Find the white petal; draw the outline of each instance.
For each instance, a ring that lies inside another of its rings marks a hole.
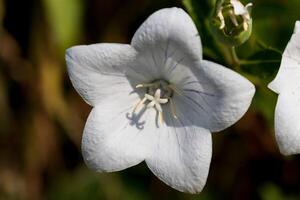
[[[178,119],[174,119],[171,115],[169,110],[163,114],[165,114],[166,125],[162,126],[160,131],[156,133],[157,141],[153,154],[150,157],[146,158],[146,162],[151,171],[161,180],[170,186],[182,192],[197,193],[201,192],[206,182],[210,164],[212,152],[212,146],[211,135],[209,131],[200,127],[193,126],[184,116],[179,114]]]
[[[275,114],[275,134],[278,145],[280,150],[282,154],[287,155],[296,154],[300,154],[300,100],[300,96],[299,87],[294,91],[288,91],[280,93],[276,107]]]
[[[202,61],[198,67],[191,68],[194,75],[186,76],[183,69],[180,75],[188,77],[183,79],[182,83],[178,84],[179,89],[182,91],[182,95],[175,95],[174,101],[179,114],[182,113],[193,122],[194,125],[206,128],[213,132],[220,131],[230,126],[239,120],[243,116],[250,106],[255,90],[254,85],[242,76],[229,69],[215,63],[207,61]]]
[[[85,162],[90,168],[100,172],[109,172],[122,170],[137,164],[143,161],[153,147],[154,142],[153,141],[152,133],[156,131],[156,126],[155,119],[156,113],[154,109],[149,109],[144,113],[145,109],[132,116],[133,105],[138,98],[134,93],[130,98],[133,104],[126,104],[126,102],[122,102],[122,97],[115,99],[113,98],[99,106],[94,107],[86,123],[82,140],[82,152]]]
[[[247,14],[248,11],[247,10],[243,4],[238,0],[232,0],[230,1],[234,9],[234,14],[237,15],[242,15]]]
[[[66,59],[70,78],[74,87],[87,103],[93,106],[100,103],[103,98],[113,95],[118,92],[123,92],[127,94],[133,90],[128,80],[133,81],[143,79],[142,75],[136,73],[136,71],[131,68],[135,60],[136,52],[130,45],[120,44],[97,44],[93,45],[85,45],[72,47],[66,51]]]
[[[188,14],[180,8],[166,8],[158,11],[151,15],[142,25],[137,31],[134,36],[131,43],[134,48],[139,52],[139,62],[141,67],[145,68],[149,75],[153,76],[155,78],[163,78],[161,74],[164,73],[164,67],[172,67],[168,65],[168,61],[173,60],[176,62],[183,59],[192,61],[202,59],[202,50],[200,38],[194,23]]]
[[[296,21],[294,32],[295,33],[300,33],[300,21]]]
[[[270,89],[277,93],[281,93],[287,89],[291,89],[299,86],[300,84],[300,34],[298,31],[299,26],[299,22],[297,22],[295,28],[295,34],[293,34],[283,54],[280,68],[279,69],[278,73],[275,78],[268,86]]]

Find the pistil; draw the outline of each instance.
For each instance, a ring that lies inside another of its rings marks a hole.
[[[142,106],[148,101],[147,106],[147,108],[154,108],[157,110],[161,123],[165,122],[164,121],[163,116],[163,110],[161,105],[166,104],[170,101],[170,106],[171,112],[174,118],[177,118],[175,107],[175,104],[172,98],[174,92],[180,95],[181,95],[181,92],[173,85],[168,83],[168,82],[161,80],[156,81],[151,83],[141,84],[136,85],[136,88],[147,88],[146,94],[144,95],[143,99],[139,101],[135,107],[134,106],[133,113],[135,113]]]

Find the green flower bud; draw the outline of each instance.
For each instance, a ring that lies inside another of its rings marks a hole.
[[[251,8],[253,3],[249,3],[245,6],[238,0],[218,0],[216,4],[215,10],[213,15],[211,19],[211,27],[213,32],[216,37],[224,43],[229,46],[237,46],[242,44],[247,41],[251,34],[252,30],[252,19],[250,15]]]

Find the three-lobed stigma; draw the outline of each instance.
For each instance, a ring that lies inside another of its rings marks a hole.
[[[164,121],[162,105],[170,102],[170,108],[173,118],[177,118],[174,101],[172,99],[174,93],[176,93],[180,95],[180,91],[172,84],[171,84],[166,81],[162,80],[157,80],[151,83],[141,84],[136,85],[136,88],[144,88],[146,89],[146,93],[145,93],[143,98],[137,103],[133,110],[133,113],[137,112],[143,106],[147,103],[147,108],[154,108],[157,110],[161,123],[165,122]]]

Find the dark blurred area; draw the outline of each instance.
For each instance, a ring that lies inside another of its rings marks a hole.
[[[257,85],[258,92],[248,113],[234,126],[222,132],[213,135],[213,157],[207,184],[203,192],[197,195],[191,195],[178,192],[161,182],[142,164],[120,172],[101,174],[88,170],[82,159],[80,151],[81,134],[87,117],[91,109],[74,90],[68,78],[64,58],[65,49],[74,45],[98,43],[102,42],[129,43],[136,29],[149,15],[160,8],[177,6],[185,8],[180,0],[31,0],[24,1],[13,0],[0,0],[0,173],[0,200],[78,199],[129,200],[139,199],[143,200],[158,199],[212,200],[219,199],[249,200],[258,199],[267,200],[300,199],[300,155],[285,157],[280,154],[274,138],[272,119],[277,96],[261,85]],[[252,39],[239,50],[238,55],[247,57],[256,37],[283,51],[291,35],[295,20],[300,18],[300,1],[268,0],[262,2],[257,0],[254,4],[253,17],[254,29]],[[221,59],[214,60],[226,65]],[[271,67],[277,70],[278,64]],[[203,56],[212,59],[208,54]],[[199,31],[203,41],[203,33]],[[205,48],[207,43],[203,42]]]

